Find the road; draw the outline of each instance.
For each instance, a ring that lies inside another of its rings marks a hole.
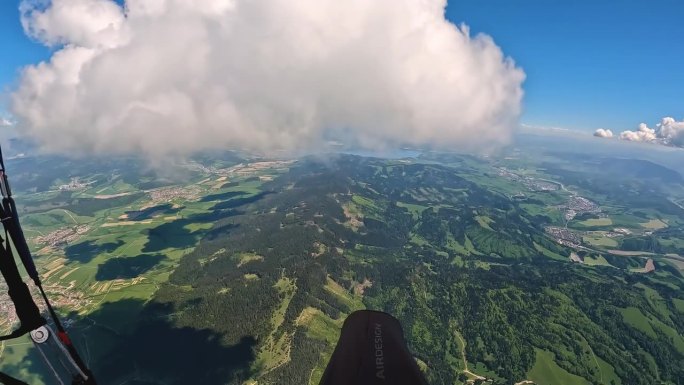
[[[78,223],[70,212],[64,209],[62,209],[73,221],[75,224],[79,224]]]
[[[464,368],[463,373],[480,380],[486,380],[486,377],[481,376],[470,371],[469,372],[465,349],[466,344],[464,340],[458,331],[457,330],[455,334],[458,339],[459,339],[461,347],[461,353],[463,358]]]

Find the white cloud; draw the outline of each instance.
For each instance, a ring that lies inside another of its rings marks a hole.
[[[620,134],[620,139],[631,141],[649,142],[680,147],[684,147],[684,121],[677,121],[671,117],[667,117],[662,119],[660,123],[657,124],[655,129],[650,128],[644,123],[640,123],[638,131],[625,131]]]
[[[613,133],[610,129],[604,129],[600,128],[595,131],[594,136],[604,138],[613,138],[614,134]]]
[[[151,157],[192,152],[212,148],[237,147],[255,149],[311,149],[330,139],[370,147],[395,145],[474,146],[494,147],[507,141],[519,118],[524,76],[486,34],[471,37],[466,26],[455,26],[443,18],[446,0],[127,0],[123,9],[111,0],[52,0],[48,7],[36,5],[39,0],[25,0],[21,6],[26,33],[46,44],[60,48],[49,61],[25,68],[12,99],[12,111],[22,130],[48,150],[66,152],[141,152]]]
[[[684,121],[677,121],[671,117],[667,117],[662,119],[661,123],[657,125],[659,137],[666,141],[667,144],[678,146],[684,146]]]
[[[26,33],[30,36],[50,46],[69,44],[93,48],[102,47],[110,48],[124,43],[127,37],[125,19],[120,7],[115,2],[104,0],[64,0],[52,1],[49,8],[45,11],[44,4],[45,0],[23,1],[20,5],[20,11],[22,15],[22,24]]]
[[[648,127],[645,123],[640,123],[638,131],[623,131],[620,135],[620,139],[629,141],[648,142],[652,142],[656,140],[657,136],[655,130]]]
[[[2,117],[0,117],[0,127],[6,127],[13,126],[14,124],[13,122],[6,118]]]

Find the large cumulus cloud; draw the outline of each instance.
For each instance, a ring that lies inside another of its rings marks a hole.
[[[656,128],[650,128],[646,123],[641,123],[638,130],[634,131],[623,131],[620,135],[620,139],[631,141],[648,142],[656,143],[680,147],[684,147],[684,121],[677,121],[671,117],[665,117],[656,126]]]
[[[670,144],[677,146],[684,147],[684,121],[677,121],[671,117],[665,117],[658,126],[659,135],[666,141]]]
[[[203,149],[232,147],[262,150],[277,149],[308,149],[330,139],[367,147],[396,145],[471,146],[493,146],[506,142],[519,117],[524,76],[487,35],[470,36],[467,26],[455,26],[444,18],[446,0],[126,0],[124,8],[109,0],[53,0],[47,4],[34,0],[21,3],[25,31],[32,37],[57,49],[49,61],[25,68],[10,106],[22,130],[48,150],[66,152],[141,152],[150,156],[191,153]]]
[[[638,130],[634,131],[623,131],[620,135],[620,139],[629,141],[650,142],[655,141],[657,137],[655,130],[648,127],[645,123],[641,123]]]

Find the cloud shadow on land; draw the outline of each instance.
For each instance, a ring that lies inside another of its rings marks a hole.
[[[240,196],[246,195],[247,193],[243,191],[229,191],[229,192],[206,195],[199,201],[204,202],[209,202],[226,200]]]
[[[212,207],[212,210],[223,210],[234,209],[241,206],[249,204],[254,203],[262,199],[266,196],[273,193],[272,191],[264,191],[249,197],[241,198],[236,198],[226,201],[218,203]]]
[[[190,231],[186,226],[193,224],[204,223],[214,223],[222,219],[243,214],[240,210],[213,207],[211,212],[193,215],[160,225],[147,231],[148,240],[144,246],[142,252],[147,253],[159,252],[167,248],[187,248],[196,245],[201,235],[201,231]],[[210,233],[216,232],[214,228]]]
[[[156,303],[146,304],[142,300],[127,299],[103,304],[100,309],[84,318],[72,313],[69,318],[77,320],[69,329],[72,340],[84,359],[88,362],[99,385],[113,385],[123,383],[141,385],[176,385],[199,384],[208,385],[241,384],[247,377],[250,365],[255,358],[254,349],[257,341],[251,337],[244,337],[235,344],[226,346],[221,341],[223,336],[210,330],[174,326],[168,316],[174,310],[169,306]],[[55,382],[46,369],[36,349],[32,347],[27,358],[17,367],[4,366],[3,370],[15,376],[21,376],[21,371],[38,374],[47,384]]]
[[[186,248],[194,245],[197,240],[194,234],[190,230],[184,227],[194,222],[188,219],[178,219],[147,230],[148,241],[144,246],[142,251],[145,253],[152,252],[158,252],[168,248]]]
[[[133,333],[123,336],[100,364],[102,381],[111,381],[125,373],[138,373],[138,379],[150,384],[166,384],[173,385],[196,384],[217,385],[232,382],[244,375],[255,357],[253,351],[256,341],[251,337],[243,337],[236,345],[224,346],[221,342],[222,336],[210,330],[200,330],[187,327],[176,327],[169,322],[167,315],[174,311],[170,306],[153,302],[145,306],[138,319],[143,319]],[[91,316],[97,323],[98,314],[107,315],[107,307],[113,304],[106,304],[98,313]]]
[[[165,215],[168,216],[177,214],[181,209],[181,207],[175,207],[168,203],[164,204],[146,208],[147,209],[126,211],[129,220],[136,221],[141,221],[153,218],[157,216]]]
[[[112,252],[125,243],[121,239],[116,242],[112,242],[103,244],[96,244],[95,241],[87,241],[67,246],[64,251],[66,258],[70,261],[74,261],[82,263],[87,263],[93,260],[99,253],[110,253]]]
[[[109,259],[104,263],[98,265],[98,269],[96,275],[96,280],[101,281],[117,279],[130,279],[135,278],[151,270],[159,264],[163,260],[167,258],[159,254],[149,255],[143,254],[133,257],[118,257]]]

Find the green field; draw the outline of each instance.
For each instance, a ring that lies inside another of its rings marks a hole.
[[[636,329],[641,331],[647,335],[652,338],[658,338],[650,323],[648,318],[638,309],[633,307],[628,307],[630,308],[619,309],[623,316],[623,320],[628,324]]]
[[[479,215],[475,217],[475,218],[479,225],[484,228],[491,231],[495,231],[491,228],[490,224],[494,221],[492,219],[486,216],[479,216]]]
[[[684,299],[674,298],[672,300],[675,307],[679,312],[684,313]]]
[[[237,267],[239,268],[249,263],[254,262],[259,262],[264,260],[263,256],[257,255],[259,254],[249,253],[243,253],[238,256],[238,260]]]
[[[401,202],[396,202],[397,206],[406,208],[412,215],[415,219],[419,218],[420,214],[426,209],[429,207],[420,205]]]
[[[362,214],[367,217],[372,218],[379,220],[382,220],[381,212],[381,208],[371,199],[358,195],[352,195],[352,201],[354,205],[356,205]]]
[[[589,266],[612,266],[603,256],[599,255],[595,257],[592,257],[588,256],[584,258],[584,263]]]
[[[612,248],[618,247],[619,243],[614,239],[606,236],[596,235],[587,235],[583,236],[583,241],[593,246],[601,247]]]
[[[571,374],[559,366],[555,363],[553,353],[535,348],[536,354],[536,360],[534,365],[528,374],[528,377],[538,385],[590,385],[590,383],[581,377]]]
[[[639,224],[645,228],[655,230],[663,229],[668,227],[668,224],[660,219],[653,219],[647,222]]]
[[[598,362],[601,374],[602,383],[607,384],[621,385],[622,381],[616,373],[614,367],[601,358],[596,356],[597,363]]]
[[[658,291],[650,287],[640,283],[634,286],[638,287],[644,290],[645,297],[655,312],[660,315],[663,319],[667,319],[671,317],[671,313],[667,305],[667,301],[660,295]]]
[[[613,221],[609,218],[597,218],[593,219],[589,219],[578,223],[581,225],[587,227],[600,227],[609,226],[613,224]]]
[[[668,239],[660,239],[659,242],[663,245],[665,246],[677,248],[681,250],[684,250],[684,236],[679,236],[681,237],[671,237]]]
[[[319,383],[326,366],[332,355],[332,351],[339,338],[342,320],[335,320],[322,313],[320,310],[310,307],[304,309],[297,319],[297,325],[303,327],[307,336],[313,339],[325,342],[330,348],[321,352],[317,363],[311,371],[307,385],[315,385]]]
[[[548,218],[549,222],[553,224],[558,224],[563,223],[563,216],[561,211],[557,208],[552,206],[533,204],[524,203],[520,203],[519,206],[521,208],[531,215],[535,216],[539,215]]]
[[[289,361],[289,351],[291,348],[291,335],[285,332],[278,332],[284,321],[286,312],[292,299],[296,292],[297,288],[294,281],[285,277],[278,280],[274,286],[278,291],[282,297],[282,301],[271,317],[271,330],[257,356],[253,365],[254,370],[261,375],[273,370]]]
[[[336,296],[336,298],[348,308],[350,312],[357,310],[364,309],[365,307],[360,297],[351,293],[350,291],[345,289],[332,279],[328,276],[324,289]]]
[[[559,254],[547,249],[540,245],[535,242],[534,245],[535,249],[541,253],[545,256],[549,258],[561,261],[567,261],[569,257],[565,257]]]

